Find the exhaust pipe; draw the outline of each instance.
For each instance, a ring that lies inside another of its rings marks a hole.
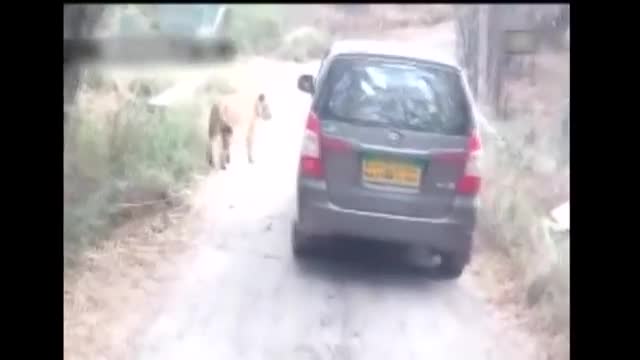
[[[442,255],[428,248],[422,247],[410,247],[407,251],[408,258],[409,262],[416,265],[421,267],[432,268],[437,268],[442,264],[443,260]]]

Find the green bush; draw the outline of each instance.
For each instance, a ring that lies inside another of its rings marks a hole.
[[[287,60],[304,61],[321,58],[330,47],[331,39],[329,35],[317,29],[310,27],[303,27],[293,31],[285,36],[277,53],[277,57]]]
[[[292,16],[291,9],[283,5],[234,5],[230,8],[229,23],[229,36],[235,40],[241,53],[259,55],[274,55],[287,60],[306,60],[320,58],[328,48],[330,43],[330,38],[326,33],[311,27],[302,27],[291,32],[285,33],[285,25],[287,16]]]
[[[229,7],[230,14],[229,27],[229,35],[237,42],[240,52],[248,54],[264,54],[275,50],[279,47],[282,36],[282,27],[284,14],[282,6],[276,5],[233,5]]]

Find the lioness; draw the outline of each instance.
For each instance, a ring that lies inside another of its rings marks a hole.
[[[264,94],[260,93],[255,97],[251,106],[248,106],[244,100],[247,98],[236,95],[230,95],[222,98],[212,105],[209,120],[209,139],[208,158],[211,165],[215,168],[215,163],[213,153],[213,149],[216,143],[221,143],[220,160],[220,165],[222,169],[226,169],[226,165],[230,162],[230,146],[234,133],[244,133],[245,137],[247,153],[249,163],[253,163],[253,146],[256,124],[259,119],[266,120],[270,120],[272,115],[269,105]]]
[[[226,165],[230,162],[230,144],[233,133],[233,128],[225,120],[220,104],[214,103],[212,106],[209,117],[207,159],[210,165],[214,168],[216,167],[215,154],[214,148],[220,143],[221,148],[219,162],[221,169],[226,169]]]

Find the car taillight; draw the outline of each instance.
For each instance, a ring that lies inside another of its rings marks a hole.
[[[321,160],[320,151],[320,121],[316,114],[312,112],[310,112],[307,119],[302,146],[300,161],[300,168],[303,175],[311,177],[323,177],[324,173]]]
[[[479,192],[481,183],[480,168],[480,157],[482,149],[480,138],[477,132],[475,129],[469,138],[467,148],[467,157],[465,171],[463,175],[456,184],[456,191],[461,194],[468,195],[475,195]]]

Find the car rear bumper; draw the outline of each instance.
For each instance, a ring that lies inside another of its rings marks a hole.
[[[297,222],[298,230],[304,234],[312,237],[333,236],[350,236],[384,242],[390,242],[407,245],[424,246],[440,252],[455,253],[468,259],[471,248],[475,219],[470,223],[461,224],[449,218],[441,219],[427,219],[366,212],[341,208],[331,203],[328,199],[325,183],[321,181],[313,181],[301,180],[298,189],[298,217]]]

